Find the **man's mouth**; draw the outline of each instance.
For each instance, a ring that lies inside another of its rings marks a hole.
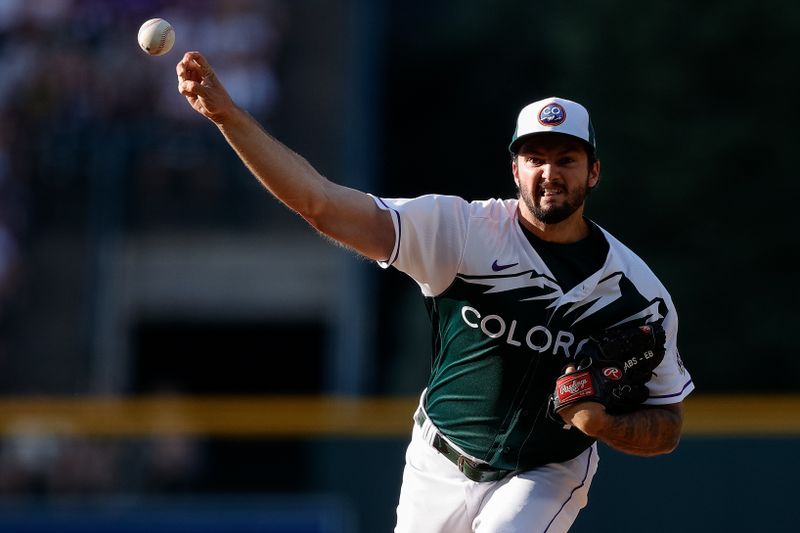
[[[540,188],[540,193],[542,197],[550,197],[565,193],[563,188],[557,187],[547,187],[545,188]]]

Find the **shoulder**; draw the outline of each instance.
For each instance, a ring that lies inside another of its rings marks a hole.
[[[470,210],[470,215],[474,218],[485,218],[499,220],[513,219],[516,217],[517,203],[517,199],[505,199],[494,198],[490,199],[469,202]]]
[[[644,260],[627,246],[598,224],[594,223],[605,238],[609,245],[609,250],[614,259],[625,261],[627,264],[635,266],[639,270],[645,271],[652,275],[654,275],[649,267]]]
[[[638,286],[649,286],[658,292],[667,294],[667,290],[647,263],[637,254],[606,230],[599,225],[595,223],[597,227],[602,233],[609,245],[609,250],[608,267],[611,269],[624,271],[631,280]]]
[[[459,196],[439,194],[427,194],[411,198],[393,198],[375,197],[379,206],[397,211],[405,215],[418,216],[438,216],[457,215],[468,218],[490,219],[499,220],[510,219],[516,217],[517,199],[492,199],[469,201]]]
[[[460,197],[451,195],[433,194],[428,194],[420,196],[405,198],[374,197],[379,206],[390,209],[407,212],[428,212],[432,210],[466,210],[469,205],[467,201]]]

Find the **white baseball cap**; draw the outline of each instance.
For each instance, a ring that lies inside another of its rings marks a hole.
[[[543,133],[560,133],[576,137],[588,144],[593,154],[596,149],[594,130],[587,109],[576,102],[557,97],[550,97],[525,106],[520,112],[509,149],[512,153],[516,153],[524,141],[532,135]]]

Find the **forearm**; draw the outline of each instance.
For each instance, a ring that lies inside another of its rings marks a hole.
[[[681,404],[658,406],[644,406],[634,412],[617,415],[608,414],[601,404],[593,402],[583,402],[571,406],[561,413],[564,420],[588,435],[594,437],[619,451],[633,455],[648,456],[665,454],[674,450],[679,441],[683,417]]]
[[[596,437],[611,447],[625,453],[643,456],[649,456],[669,453],[676,448],[679,440],[682,424],[681,415],[671,410],[656,408],[645,408],[628,414],[620,415],[609,415],[607,423],[596,432]]]
[[[376,207],[374,201],[362,192],[331,182],[317,172],[308,161],[288,148],[266,132],[246,111],[235,107],[230,113],[215,123],[227,141],[250,171],[268,191],[322,233],[367,257],[377,260],[387,259],[394,244],[394,231],[390,216]]]
[[[323,207],[327,199],[326,188],[330,182],[322,176],[302,157],[288,148],[266,132],[246,111],[236,107],[216,124],[227,141],[248,169],[269,192],[282,202],[305,218],[312,219]]]

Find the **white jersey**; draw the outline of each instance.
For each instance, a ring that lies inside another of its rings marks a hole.
[[[670,294],[641,259],[599,226],[609,250],[601,268],[573,287],[562,288],[559,281],[519,226],[517,199],[468,202],[455,196],[428,195],[412,199],[376,199],[378,205],[391,211],[397,237],[391,257],[380,265],[393,266],[415,279],[432,310],[439,353],[435,353],[427,409],[442,432],[470,452],[497,465],[509,462],[491,454],[487,448],[509,443],[510,434],[521,431],[522,421],[516,431],[508,422],[511,411],[541,400],[546,388],[551,393],[553,384],[568,357],[572,357],[588,335],[619,326],[662,322],[666,333],[666,354],[648,385],[651,394],[645,403],[653,405],[678,403],[693,390],[692,379],[680,360],[677,344],[678,318]],[[539,385],[531,398],[508,397],[494,390],[520,386],[505,376],[529,371],[530,363],[514,365],[520,353],[536,356]],[[464,396],[475,390],[479,378],[457,385],[473,369],[482,372],[481,379],[498,381],[473,402],[464,402]],[[488,438],[499,431],[503,438]],[[585,448],[585,442],[572,455]]]

